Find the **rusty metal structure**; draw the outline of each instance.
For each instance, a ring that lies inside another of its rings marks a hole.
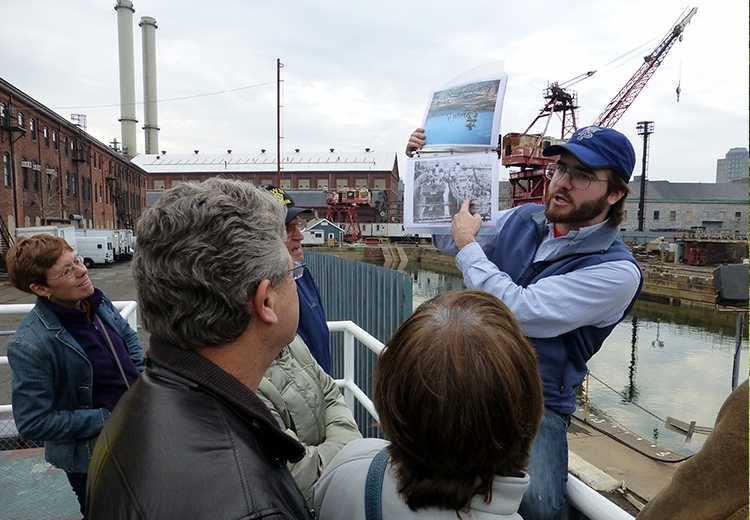
[[[339,189],[326,190],[327,220],[341,227],[344,231],[343,237],[345,241],[355,241],[362,238],[362,233],[359,218],[357,212],[358,207],[372,207],[372,195],[369,189],[365,188],[339,188]]]
[[[542,202],[546,199],[548,182],[544,174],[546,166],[555,159],[542,156],[542,151],[548,146],[565,141],[577,128],[577,113],[579,106],[577,100],[577,92],[569,90],[570,87],[593,75],[596,71],[590,71],[562,84],[552,83],[545,89],[544,97],[547,101],[524,133],[508,133],[502,138],[501,159],[504,166],[516,169],[509,174],[511,206],[516,206],[531,202]],[[678,21],[650,54],[644,57],[644,62],[596,119],[594,125],[608,127],[613,127],[634,101],[666,56],[676,41],[681,40],[685,28],[698,10],[694,7]],[[560,117],[561,123],[560,139],[545,136],[553,113]],[[528,133],[537,122],[546,119],[544,130],[540,133]]]

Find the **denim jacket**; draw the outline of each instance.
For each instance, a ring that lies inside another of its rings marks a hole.
[[[92,367],[83,349],[65,328],[57,316],[38,300],[36,306],[28,313],[7,345],[7,354],[12,373],[12,400],[14,420],[19,433],[26,439],[44,441],[46,461],[67,472],[87,473],[91,454],[88,440],[98,435],[110,413],[107,409],[92,409]],[[145,369],[144,354],[137,335],[115,308],[109,298],[104,294],[96,314],[113,330],[121,336],[136,367],[141,372]]]

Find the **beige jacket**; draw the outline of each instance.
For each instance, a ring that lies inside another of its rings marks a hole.
[[[353,440],[361,438],[357,425],[335,382],[316,362],[302,339],[297,335],[293,342],[285,347],[269,368],[259,386],[257,394],[266,404],[282,429],[288,434],[298,439],[306,448],[305,457],[299,462],[288,465],[307,502],[312,506],[312,490],[323,470],[344,445]]]

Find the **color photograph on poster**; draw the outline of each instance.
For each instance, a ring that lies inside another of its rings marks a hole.
[[[404,227],[443,232],[450,227],[453,217],[459,210],[464,200],[471,197],[470,213],[474,214],[478,213],[482,216],[483,226],[492,226],[496,222],[498,209],[499,187],[499,169],[497,155],[493,153],[476,153],[426,158],[414,158],[409,160],[404,193]]]
[[[422,126],[425,130],[426,142],[425,149],[434,148],[467,147],[496,147],[499,135],[502,107],[507,81],[507,73],[498,73],[494,75],[475,79],[470,82],[452,86],[433,92]]]

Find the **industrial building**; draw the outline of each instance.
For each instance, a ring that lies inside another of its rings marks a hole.
[[[395,152],[377,152],[367,148],[362,152],[340,152],[333,149],[322,153],[295,151],[282,153],[280,169],[275,154],[262,149],[260,153],[234,153],[231,149],[225,154],[205,154],[198,151],[192,154],[172,154],[165,151],[158,155],[140,155],[133,158],[132,162],[148,173],[149,205],[159,196],[161,191],[184,182],[196,182],[213,177],[229,178],[248,181],[257,186],[265,184],[278,185],[291,195],[296,205],[311,208],[322,218],[329,215],[329,208],[355,206],[358,219],[362,222],[401,222],[403,218],[399,184],[399,172]],[[361,191],[369,192],[367,196],[349,204],[343,199],[340,204],[333,204],[332,195],[340,191]],[[336,223],[342,223],[347,219],[341,216],[342,220],[330,219]]]
[[[700,228],[720,234],[746,238],[748,231],[748,183],[746,178],[744,182],[730,183],[674,183],[667,181],[647,180],[643,231],[668,232]],[[631,231],[638,229],[638,210],[641,176],[635,176],[629,184],[635,193],[628,197],[625,207],[627,219],[621,226],[624,230]]]
[[[0,219],[3,237],[13,236],[15,228],[60,223],[74,223],[81,228],[132,228],[146,204],[146,172],[131,162],[118,151],[86,133],[86,115],[72,114],[74,121],[66,119],[4,80],[0,77],[0,153],[3,159],[3,182],[0,188]]]

